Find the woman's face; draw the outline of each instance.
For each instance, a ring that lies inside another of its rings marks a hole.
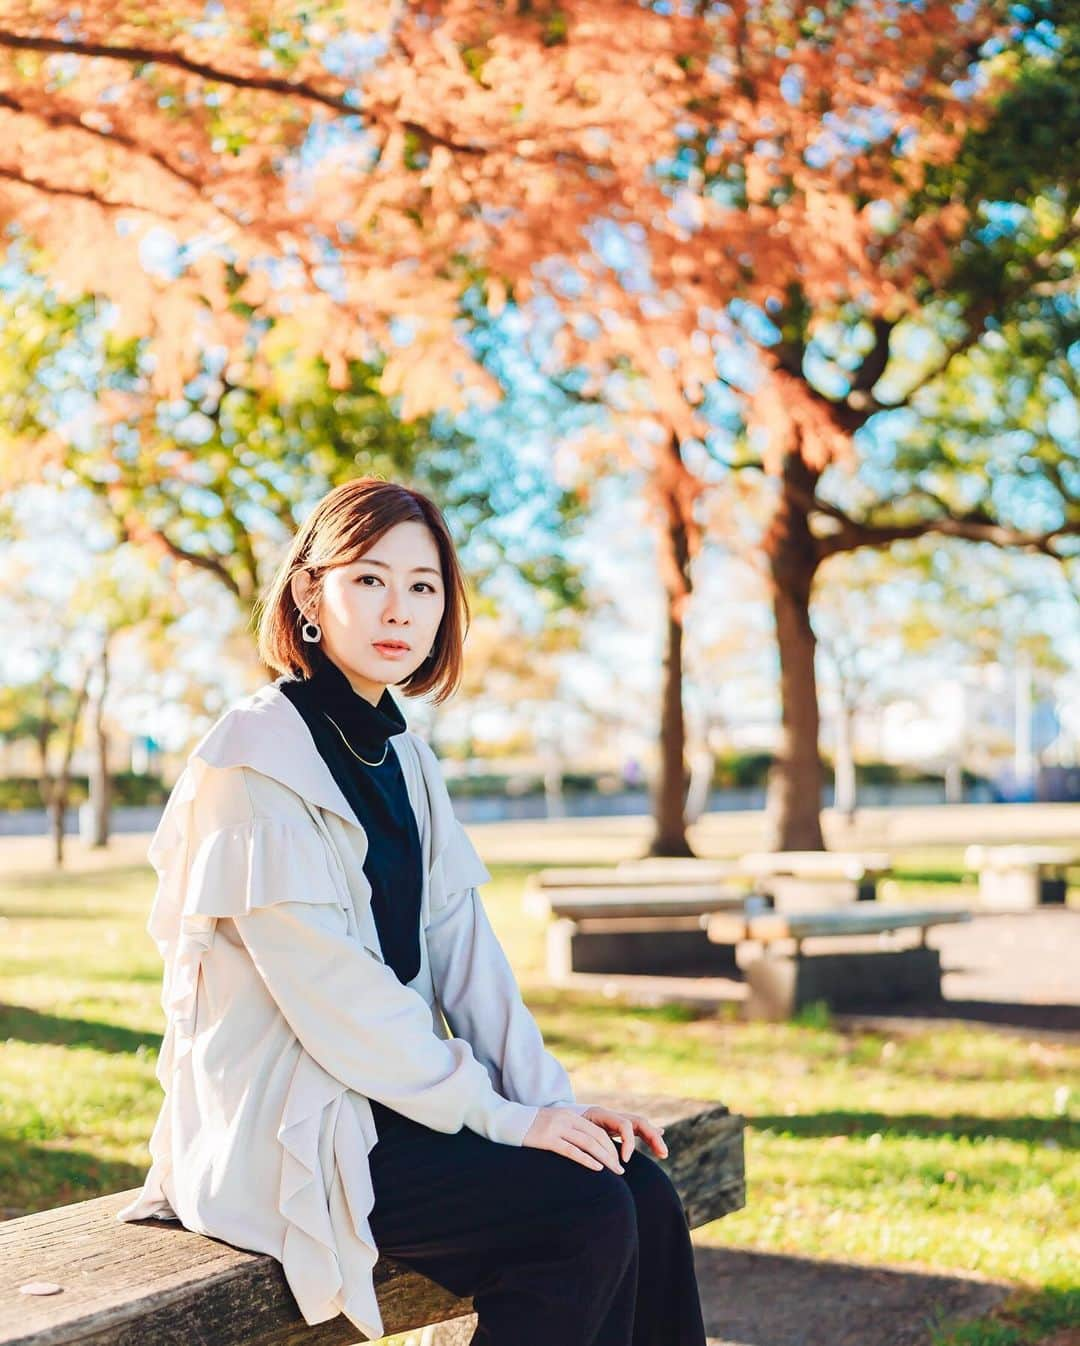
[[[306,617],[318,622],[322,630],[321,648],[346,674],[354,690],[376,704],[388,684],[401,682],[424,663],[434,643],[446,603],[438,551],[430,529],[421,521],[405,521],[390,528],[360,560],[333,568],[324,575],[322,598],[314,613],[307,602],[311,580],[305,571],[292,577],[293,596]],[[391,649],[380,642],[392,642],[407,648]]]

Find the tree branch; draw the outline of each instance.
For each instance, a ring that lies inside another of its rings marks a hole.
[[[47,36],[31,36],[0,29],[0,46],[16,50],[28,50],[57,54],[103,58],[132,63],[154,63],[179,69],[209,81],[252,90],[294,96],[318,103],[343,113],[354,114],[359,110],[342,96],[329,93],[303,81],[292,81],[281,77],[257,75],[242,75],[195,60],[171,49],[145,46],[113,45],[85,40],[68,40]]]
[[[870,525],[849,519],[837,534],[817,539],[816,550],[819,564],[830,556],[867,547],[883,547],[899,540],[918,538],[933,533],[976,541],[988,542],[999,547],[1011,547],[1039,552],[1059,561],[1066,559],[1054,545],[1055,540],[1062,537],[1080,535],[1080,521],[1065,524],[1046,533],[1034,533],[1015,528],[988,517],[976,514],[971,516],[947,516],[894,525]]]
[[[172,220],[181,220],[183,216],[175,212],[166,211],[159,206],[140,205],[129,200],[117,200],[104,197],[90,189],[56,185],[39,178],[28,176],[0,164],[0,179],[11,181],[19,185],[50,195],[88,201],[105,210],[132,210]]]
[[[105,131],[85,123],[73,112],[68,110],[46,110],[32,107],[15,99],[9,92],[0,91],[0,108],[5,108],[19,115],[30,117],[54,130],[69,130],[91,136],[108,145],[117,145],[132,153],[155,163],[178,181],[201,196],[206,184],[173,165],[160,151],[150,146],[141,144],[129,135],[114,131]]]

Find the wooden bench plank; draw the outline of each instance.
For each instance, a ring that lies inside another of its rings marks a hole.
[[[126,1191],[0,1223],[0,1346],[187,1346],[203,1342],[219,1346],[346,1346],[359,1340],[359,1330],[343,1316],[312,1327],[303,1322],[277,1260],[193,1233],[172,1221],[117,1222],[115,1213],[136,1194]],[[632,1094],[610,1094],[603,1101],[616,1109],[640,1113],[665,1126],[669,1155],[661,1163],[679,1190],[692,1228],[745,1206],[744,1119],[715,1101]],[[411,1270],[381,1257],[375,1268],[375,1282],[387,1334],[403,1332],[471,1312],[471,1301],[455,1296]],[[19,1286],[31,1282],[57,1282],[63,1291],[49,1296],[20,1295]]]

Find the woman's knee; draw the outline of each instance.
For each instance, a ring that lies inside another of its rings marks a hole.
[[[656,1219],[677,1211],[685,1221],[685,1210],[679,1192],[665,1169],[644,1152],[636,1149],[627,1163],[623,1182],[633,1196],[638,1221]]]
[[[638,1235],[638,1210],[634,1195],[623,1176],[606,1169],[591,1171],[582,1200],[575,1205],[574,1226],[588,1241],[599,1241],[610,1250],[617,1244],[629,1246],[636,1244]]]

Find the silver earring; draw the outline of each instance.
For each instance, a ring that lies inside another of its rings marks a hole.
[[[322,633],[320,625],[316,622],[312,620],[305,620],[301,627],[301,636],[304,641],[310,643],[318,643],[322,638]]]

